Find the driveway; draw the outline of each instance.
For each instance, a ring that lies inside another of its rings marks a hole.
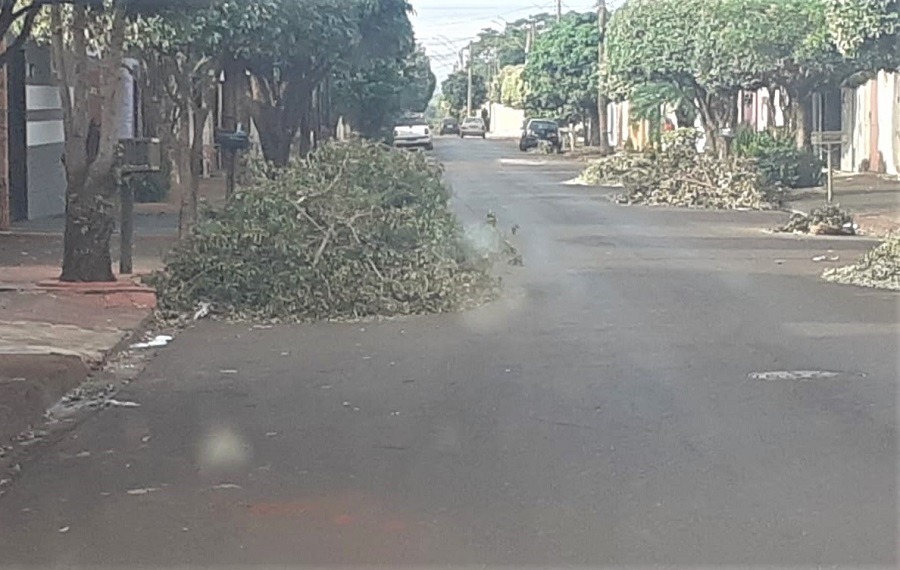
[[[504,269],[505,298],[469,313],[361,324],[261,327],[205,322],[180,334],[117,399],[140,407],[114,407],[79,420],[59,441],[38,445],[0,503],[0,564],[252,566],[266,564],[436,566],[667,565],[896,566],[897,508],[897,295],[823,283],[813,257],[830,250],[847,262],[872,244],[858,239],[834,240],[767,235],[759,230],[783,220],[784,214],[685,211],[614,206],[603,191],[559,184],[575,175],[575,166],[518,153],[513,142],[440,138],[434,143],[454,190],[454,205],[468,223],[479,223],[493,210],[502,227],[521,226],[515,238],[526,265]]]

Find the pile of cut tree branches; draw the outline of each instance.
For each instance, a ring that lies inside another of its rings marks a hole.
[[[793,213],[787,223],[777,231],[817,235],[853,235],[857,232],[852,216],[837,206],[828,206],[814,209],[808,214],[797,212]]]
[[[201,303],[209,306],[214,314],[235,318],[296,321],[342,319],[447,312],[488,300],[496,291],[496,280],[490,276],[490,265],[497,260],[466,245],[462,230],[448,205],[449,193],[442,181],[442,169],[419,153],[392,150],[380,144],[356,141],[325,145],[305,161],[275,172],[270,170],[236,193],[221,212],[207,219],[167,258],[165,269],[153,277],[161,309],[178,315],[193,311]]]
[[[625,191],[616,197],[617,202],[625,204],[660,205],[693,208],[722,209],[771,209],[779,206],[783,196],[783,189],[768,182],[755,159],[733,157],[725,159],[696,151],[697,133],[691,129],[681,129],[672,133],[666,133],[661,150],[641,153],[624,153],[603,158],[590,165],[582,175],[582,181],[600,185],[622,185]]]
[[[866,253],[857,263],[847,266],[826,269],[822,277],[826,280],[831,282],[883,289],[900,291],[900,237],[894,236]]]

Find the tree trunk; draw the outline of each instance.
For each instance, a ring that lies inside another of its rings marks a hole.
[[[598,97],[597,108],[598,108],[597,119],[597,144],[601,155],[607,155],[611,154],[612,150],[609,139],[609,115],[608,111],[609,103],[609,99],[605,94],[601,93]]]
[[[141,98],[143,109],[143,119],[145,130],[145,136],[158,137],[160,141],[161,160],[166,161],[169,174],[169,188],[168,201],[172,204],[179,204],[181,198],[180,175],[176,151],[176,142],[177,124],[174,101],[166,89],[167,82],[169,81],[168,70],[159,57],[149,56],[144,61],[147,72],[139,75],[143,80],[143,92],[147,95]]]
[[[185,112],[177,135],[176,152],[177,157],[176,161],[179,181],[179,239],[188,236],[195,221],[196,209],[196,197],[192,195],[192,169],[191,158],[192,144],[190,131],[186,113]]]
[[[299,134],[300,138],[299,143],[299,151],[301,156],[304,157],[308,156],[312,149],[310,140],[311,126],[311,106],[307,105],[305,109],[301,113],[299,121]]]
[[[291,145],[296,129],[285,123],[283,110],[278,108],[266,107],[259,105],[259,109],[254,114],[254,119],[260,139],[260,144],[265,160],[281,167],[286,166],[289,162]]]
[[[189,178],[187,187],[182,197],[179,225],[179,233],[182,238],[189,235],[198,218],[198,203],[199,187],[203,172],[203,133],[210,111],[209,107],[201,106],[192,106],[193,128],[189,148]]]
[[[701,94],[697,98],[696,102],[705,136],[705,151],[715,154],[718,154],[718,129],[716,123],[716,118],[713,110],[707,97]]]
[[[893,118],[893,144],[895,169],[900,169],[900,82],[895,77],[894,81]]]
[[[590,117],[590,125],[591,127],[589,145],[596,147],[602,145],[600,124],[601,120],[598,106],[589,106],[587,110]]]
[[[795,142],[797,150],[806,151],[811,151],[811,114],[809,109],[811,98],[807,96],[801,97],[792,97],[791,102],[795,128]]]
[[[57,6],[51,13],[53,33],[52,49],[59,78],[65,130],[65,163],[67,183],[63,265],[60,280],[65,281],[115,281],[111,266],[110,240],[115,224],[114,207],[117,178],[114,172],[118,142],[117,129],[121,113],[118,97],[122,89],[120,72],[125,35],[125,13],[122,7],[114,9],[109,48],[100,60],[89,59],[86,32],[90,18],[83,7],[73,8],[72,45],[67,47],[63,34],[62,17]],[[102,103],[99,125],[87,121],[90,109],[90,95],[95,88]],[[99,72],[98,84],[91,85],[88,72],[89,65],[97,65]],[[74,69],[68,70],[67,63],[70,56],[75,63]]]
[[[234,131],[240,122],[244,129],[248,129],[249,125],[245,124],[244,111],[244,98],[248,88],[245,67],[241,62],[228,57],[223,64],[223,68],[225,80],[223,85],[222,118],[222,126],[225,130]]]
[[[278,166],[286,166],[290,160],[292,144],[299,131],[300,135],[301,155],[306,156],[310,150],[309,136],[315,125],[313,114],[314,100],[313,85],[299,80],[295,80],[285,85],[277,86],[261,81],[255,82],[255,92],[252,104],[252,116],[258,130],[263,153],[266,159]],[[274,95],[280,88],[281,97]]]
[[[106,183],[107,189],[99,185],[89,189],[70,180],[67,195],[63,263],[61,281],[76,282],[115,281],[110,250],[110,243],[115,224],[114,207],[109,188],[115,186],[111,176]]]

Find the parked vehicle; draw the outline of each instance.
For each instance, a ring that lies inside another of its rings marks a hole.
[[[479,117],[471,117],[464,120],[460,128],[459,135],[461,139],[467,136],[475,136],[485,138],[486,136],[486,129],[484,121]]]
[[[442,135],[454,134],[458,135],[460,132],[460,125],[457,119],[453,117],[448,117],[443,119],[440,130],[439,134]]]
[[[426,150],[433,150],[433,142],[431,132],[423,116],[407,116],[397,121],[394,126],[393,137],[393,145],[398,148],[423,148]]]
[[[550,119],[529,119],[524,128],[520,139],[519,146],[520,151],[527,151],[528,149],[537,147],[541,141],[548,141],[556,152],[561,152],[561,143],[559,127],[556,122]]]

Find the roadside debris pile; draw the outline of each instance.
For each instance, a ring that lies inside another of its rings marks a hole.
[[[662,150],[643,153],[625,153],[601,159],[590,166],[582,175],[582,180],[595,184],[622,185],[625,191],[616,197],[616,201],[623,204],[662,205],[692,208],[723,209],[769,209],[779,206],[784,191],[779,187],[768,184],[756,160],[736,157],[725,160],[711,155],[696,153],[697,133],[690,129],[682,129],[665,135]]]
[[[419,153],[393,151],[379,144],[357,141],[325,145],[304,162],[259,178],[236,193],[220,214],[201,223],[192,235],[169,256],[166,268],[153,277],[161,310],[173,317],[193,311],[204,302],[212,314],[226,317],[277,320],[324,320],[444,312],[475,304],[492,297],[497,282],[488,273],[493,260],[474,255],[448,205],[449,193],[443,183],[441,167],[430,163]]]
[[[854,265],[826,269],[822,276],[827,281],[890,290],[900,290],[900,236],[894,236],[868,252]]]
[[[828,206],[814,209],[808,215],[800,212],[793,213],[787,223],[777,231],[819,235],[855,235],[856,227],[850,214],[842,210],[837,206]]]
[[[557,152],[557,147],[548,141],[540,140],[536,146],[529,149],[530,152],[540,154],[548,155],[553,154]]]
[[[648,153],[628,152],[621,152],[593,160],[579,177],[580,182],[590,185],[607,186],[623,186],[629,181],[638,180],[644,177],[648,176],[655,163],[652,157]]]

